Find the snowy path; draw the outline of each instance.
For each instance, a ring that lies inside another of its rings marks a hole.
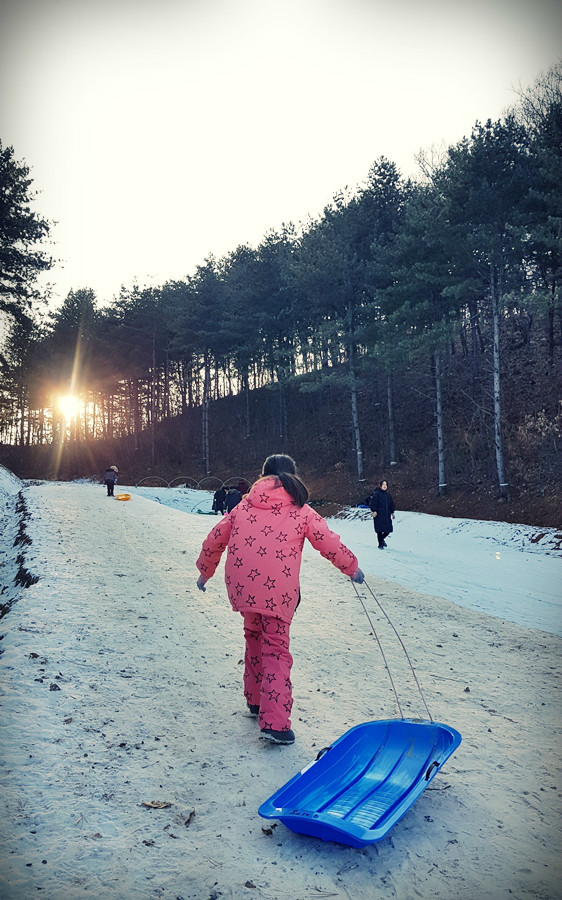
[[[228,763],[205,772],[218,740],[230,756],[248,728],[248,719],[215,719],[214,706],[202,692],[209,670],[214,684],[230,685],[237,673],[231,657],[239,648],[232,615],[220,604],[190,603],[185,584],[195,569],[180,538],[185,516],[144,502],[119,503],[88,486],[63,488],[48,485],[30,490],[28,501],[32,513],[33,567],[43,575],[34,589],[34,615],[20,626],[26,636],[26,655],[35,654],[30,671],[35,678],[13,684],[4,705],[4,714],[18,722],[41,721],[41,730],[29,735],[29,766],[39,776],[31,779],[11,798],[19,813],[10,845],[16,848],[22,833],[32,831],[40,856],[21,857],[21,877],[29,890],[36,877],[49,897],[94,896],[152,896],[145,892],[155,876],[149,848],[158,841],[158,869],[165,871],[177,853],[173,832],[185,832],[191,810],[202,802],[221,803],[223,791],[231,792],[232,777]],[[141,807],[142,800],[174,800],[174,818],[162,842],[162,812]],[[206,641],[208,632],[221,626],[220,640]],[[241,805],[245,787],[240,783],[234,790]],[[132,763],[135,771],[134,784],[125,776]],[[197,863],[191,864],[190,878],[197,880]],[[8,763],[19,747],[7,747]],[[70,893],[59,893],[61,884],[74,887]],[[208,871],[207,857],[201,854],[200,863]]]
[[[317,555],[304,555],[302,576],[303,600],[292,628],[295,746],[281,749],[259,741],[256,721],[246,717],[241,687],[242,625],[229,607],[220,570],[203,595],[195,587],[195,558],[213,519],[177,511],[136,496],[125,504],[105,497],[103,487],[85,484],[28,484],[24,491],[30,514],[27,566],[41,576],[3,618],[0,753],[0,896],[5,900],[102,898],[106,900],[309,900],[320,897],[361,900],[410,898],[504,900],[554,896],[560,881],[560,812],[559,719],[560,638],[474,612],[378,578],[370,580],[407,646],[435,719],[456,726],[464,742],[431,786],[384,841],[360,851],[299,836],[258,817],[257,806],[340,734],[360,721],[396,716],[394,698],[370,628],[349,581]],[[378,612],[370,607],[407,716],[424,715],[401,651]],[[170,804],[160,809],[142,806],[146,800]]]

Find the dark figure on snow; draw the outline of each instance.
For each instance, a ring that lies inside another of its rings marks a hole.
[[[214,493],[213,501],[212,510],[216,513],[224,514],[225,508],[225,502],[227,494],[226,490],[224,486],[223,486]]]
[[[104,475],[104,482],[107,488],[107,496],[114,496],[114,487],[117,482],[117,478],[118,470],[117,466],[111,466],[106,468]]]
[[[378,540],[378,548],[382,550],[387,547],[385,540],[393,530],[392,518],[394,520],[395,507],[393,499],[388,490],[388,485],[386,480],[382,480],[369,499],[369,506],[373,515],[374,527]]]
[[[242,495],[240,491],[235,487],[231,487],[228,491],[226,499],[226,510],[229,514],[242,500]]]

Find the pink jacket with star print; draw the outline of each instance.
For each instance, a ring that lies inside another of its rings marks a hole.
[[[345,574],[351,576],[358,569],[358,562],[354,554],[342,544],[340,537],[329,529],[324,519],[308,505],[299,508],[274,475],[257,481],[248,494],[207,536],[196,564],[202,576],[207,579],[213,576],[224,550],[228,548],[225,570],[225,581],[232,608],[238,612],[252,611],[276,617],[288,622],[292,619],[299,597],[299,577],[303,546],[305,538],[327,559]]]

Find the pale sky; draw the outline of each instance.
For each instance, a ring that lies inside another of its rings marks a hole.
[[[528,87],[562,57],[562,4],[555,0],[241,0],[2,0],[0,7],[0,75],[3,87],[0,136],[29,167],[40,197],[35,208],[55,224],[53,254],[63,262],[48,274],[58,306],[71,288],[92,287],[101,303],[111,301],[122,286],[157,284],[188,275],[211,253],[220,258],[244,242],[256,247],[269,229],[317,215],[339,189],[363,182],[372,163],[382,155],[394,161],[405,175],[417,174],[415,155],[422,149],[452,144],[469,135],[475,120],[498,119],[516,99],[516,89]]]

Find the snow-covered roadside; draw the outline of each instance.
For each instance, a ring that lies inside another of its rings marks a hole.
[[[368,579],[406,644],[434,718],[455,726],[463,735],[462,745],[416,804],[382,843],[360,850],[298,836],[257,816],[260,803],[346,729],[364,720],[396,716],[392,691],[374,637],[349,581],[316,554],[303,557],[303,599],[292,628],[295,746],[278,748],[259,741],[255,720],[246,717],[241,687],[242,632],[239,618],[231,613],[220,571],[203,595],[196,590],[194,562],[214,518],[166,508],[134,494],[130,502],[116,502],[95,485],[27,484],[23,489],[30,514],[28,566],[41,580],[27,588],[2,622],[2,723],[0,739],[0,895],[7,900],[97,898],[107,900],[261,898],[268,900],[439,898],[506,900],[556,897],[561,876],[558,848],[560,841],[560,638],[544,632],[526,629],[371,575]],[[424,712],[398,643],[363,589],[407,715],[423,716]],[[144,806],[145,801],[171,804],[158,809]]]
[[[426,593],[439,596],[469,609],[483,612],[531,628],[537,628],[562,636],[562,553],[560,549],[561,533],[553,529],[540,529],[507,523],[445,518],[410,512],[396,512],[395,531],[387,539],[388,549],[382,552],[377,550],[371,518],[360,528],[356,519],[327,520],[331,527],[338,532],[359,558],[366,572]]]
[[[18,495],[22,488],[20,480],[4,467],[0,465],[0,613],[7,612],[13,603],[21,593],[21,588],[16,582],[19,565],[17,559],[20,552],[16,544],[21,517],[18,513],[17,508]]]
[[[489,614],[529,627],[538,628],[562,636],[562,534],[559,530],[506,523],[449,518],[398,510],[386,552],[378,552],[370,512],[357,508],[347,508],[336,518],[328,519],[328,524],[356,554],[365,572],[411,588],[455,602],[464,607]],[[135,494],[190,513],[205,513],[212,509],[212,493],[187,489],[145,488],[125,488]]]

